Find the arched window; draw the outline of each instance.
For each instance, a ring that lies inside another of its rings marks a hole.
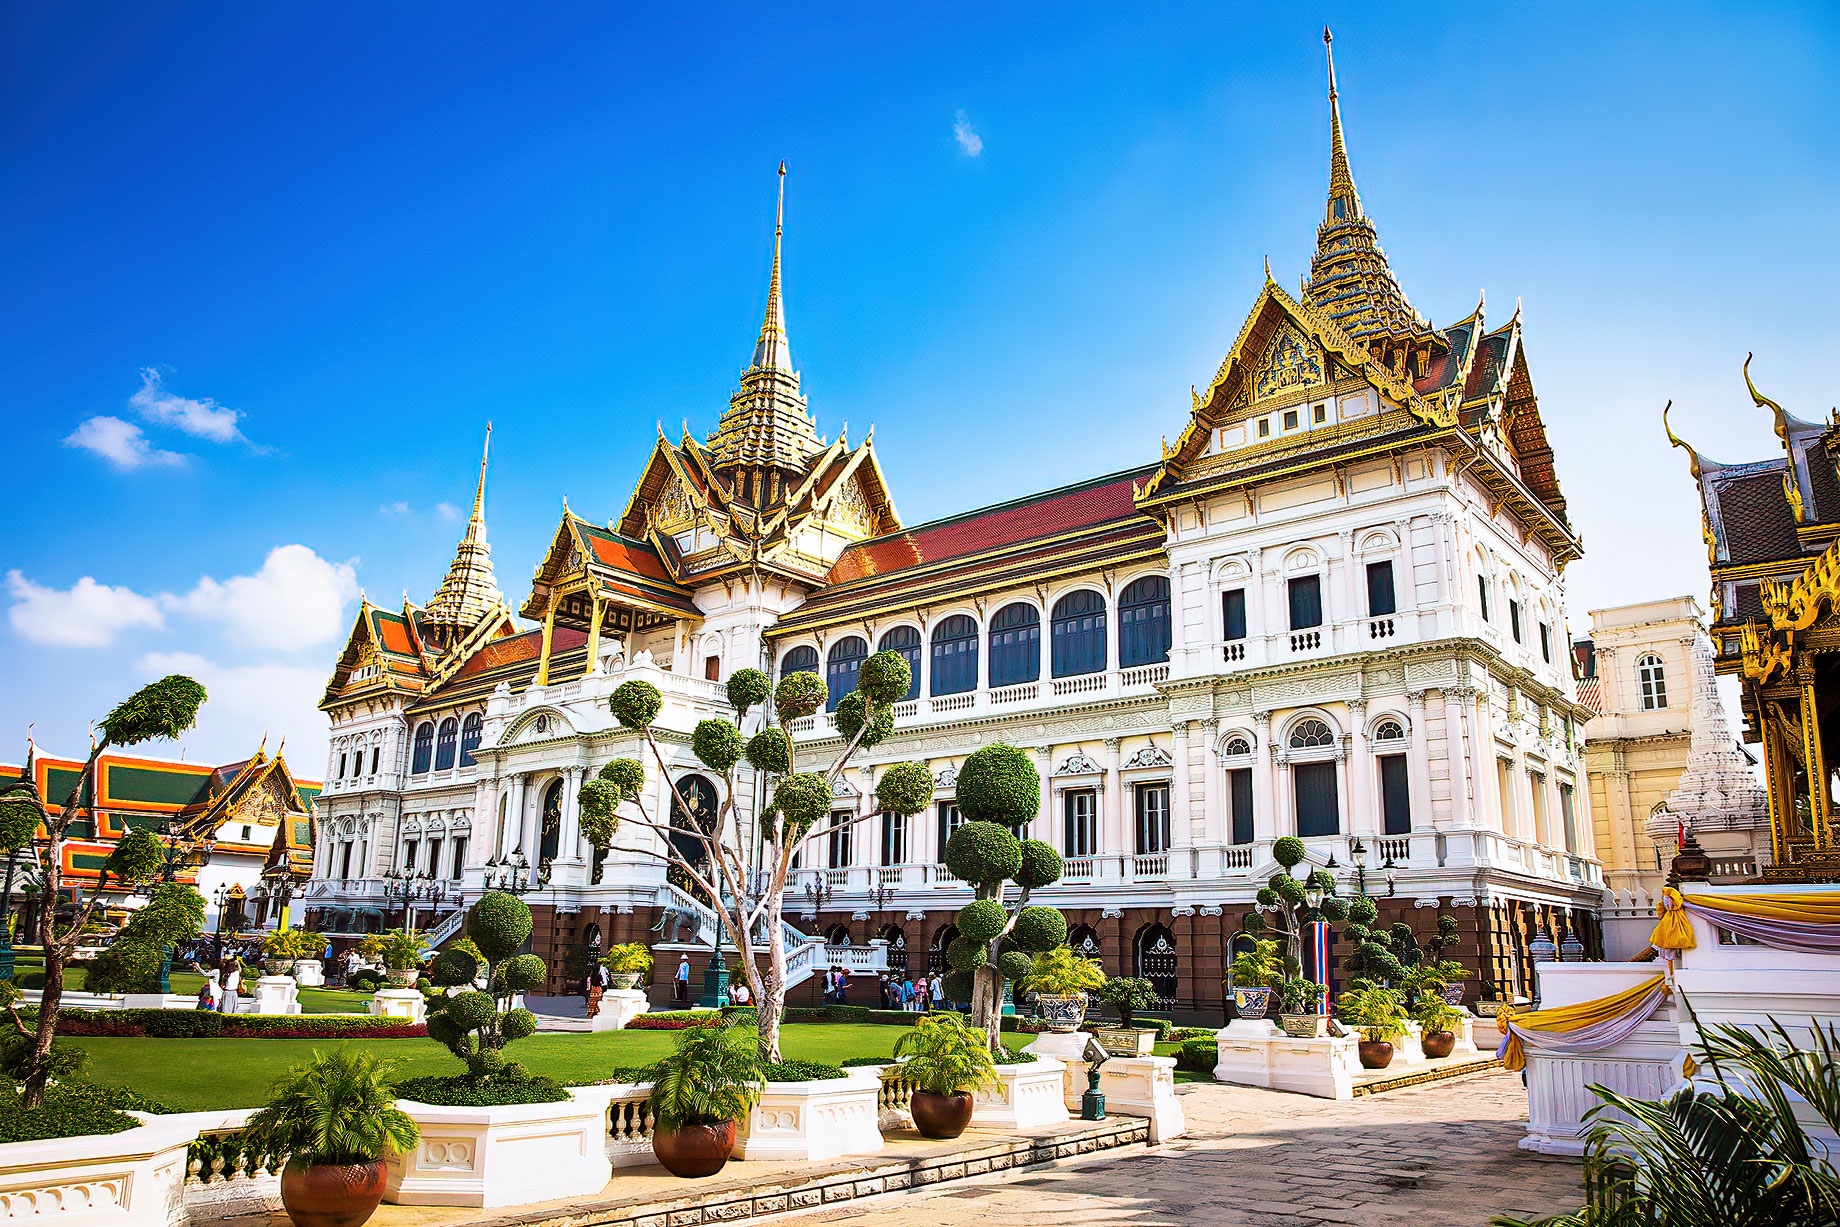
[[[892,629],[882,636],[878,647],[879,651],[899,653],[910,666],[910,684],[902,701],[912,701],[918,698],[920,689],[921,669],[920,653],[921,639],[919,631],[914,627],[903,626]]]
[[[697,827],[706,832],[714,831],[718,810],[718,794],[713,784],[703,776],[690,774],[677,779],[671,803],[671,841],[679,855],[693,864],[706,859],[706,850],[702,841],[690,832],[693,818]]]
[[[561,812],[564,785],[563,780],[557,779],[550,784],[544,792],[542,804],[538,863],[552,860],[558,855],[560,848]]]
[[[1151,982],[1157,994],[1158,1000],[1154,1009],[1169,1009],[1174,1005],[1178,981],[1178,954],[1174,937],[1170,930],[1161,924],[1153,924],[1140,930],[1133,944],[1135,975]]]
[[[816,649],[808,645],[800,645],[789,650],[781,659],[780,677],[784,677],[797,672],[817,672],[819,661]]]
[[[927,967],[929,974],[943,975],[949,970],[945,953],[947,948],[959,935],[955,925],[947,924],[933,934],[927,956]]]
[[[1374,742],[1389,742],[1402,741],[1406,739],[1406,731],[1399,721],[1387,719],[1380,722],[1373,731],[1372,738]]]
[[[1332,732],[1323,721],[1312,718],[1301,721],[1292,729],[1289,740],[1289,746],[1293,749],[1307,749],[1325,747],[1333,745],[1335,740]]]
[[[456,718],[450,717],[441,721],[437,738],[434,765],[436,770],[450,770],[455,763],[459,733],[459,723]]]
[[[483,716],[477,712],[467,714],[462,723],[459,751],[459,765],[463,767],[475,765],[474,752],[482,741],[483,729]]]
[[[418,726],[415,734],[412,765],[412,772],[416,774],[424,773],[431,769],[436,726],[431,722],[425,722]]]
[[[1057,601],[1051,612],[1052,676],[1060,677],[1103,672],[1106,666],[1107,651],[1106,606],[1103,595],[1090,589],[1081,589],[1068,594]]]
[[[974,620],[964,615],[956,615],[942,620],[934,629],[932,637],[931,682],[930,693],[933,697],[975,691],[978,681],[978,629]]]
[[[1252,747],[1250,742],[1246,737],[1236,735],[1229,738],[1222,749],[1222,756],[1227,757],[1246,756],[1252,754]]]
[[[858,636],[848,636],[836,642],[829,651],[826,672],[828,695],[826,710],[834,711],[843,697],[855,690],[861,665],[869,653],[866,640]]]
[[[1647,653],[1638,658],[1637,664],[1642,710],[1658,710],[1668,707],[1664,665],[1661,658],[1655,653]]]
[[[1091,926],[1082,924],[1074,927],[1068,934],[1068,945],[1078,956],[1089,958],[1099,958],[1101,954],[1101,947],[1096,930]]]
[[[1125,668],[1167,661],[1172,640],[1169,583],[1165,576],[1153,575],[1135,580],[1122,591],[1119,601],[1119,665]]]
[[[1001,608],[991,619],[989,632],[990,646],[990,685],[992,689],[1034,681],[1039,678],[1040,650],[1040,617],[1033,605],[1019,602]]]
[[[825,940],[826,946],[832,948],[846,948],[852,946],[852,938],[847,926],[840,924],[834,924],[828,928]]]

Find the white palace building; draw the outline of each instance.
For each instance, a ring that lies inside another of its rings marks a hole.
[[[766,316],[749,368],[707,439],[660,437],[625,507],[599,523],[567,509],[522,606],[514,612],[496,585],[485,538],[483,482],[448,577],[425,606],[363,607],[324,694],[333,740],[319,807],[310,921],[336,933],[414,921],[451,935],[461,902],[521,871],[558,990],[575,951],[625,939],[706,946],[708,916],[632,846],[654,837],[630,825],[599,865],[577,831],[576,791],[609,758],[639,754],[605,700],[628,677],[652,680],[667,696],[659,733],[693,808],[715,803],[719,782],[698,767],[687,741],[696,720],[728,713],[719,680],[740,667],[821,672],[838,698],[872,650],[906,653],[915,678],[892,737],[854,761],[838,803],[864,806],[884,765],[921,758],[937,776],[932,813],[864,824],[803,852],[793,914],[810,937],[794,969],[936,962],[969,891],[939,864],[963,757],[994,740],[1026,747],[1040,763],[1045,801],[1033,833],[1066,853],[1066,879],[1046,893],[1067,912],[1074,941],[1116,973],[1149,975],[1175,1009],[1217,1011],[1232,940],[1286,833],[1423,935],[1450,913],[1467,936],[1457,955],[1504,992],[1528,988],[1527,945],[1541,930],[1599,951],[1600,866],[1595,859],[1571,666],[1561,567],[1579,555],[1530,378],[1519,315],[1491,327],[1482,310],[1440,327],[1417,315],[1389,267],[1350,173],[1330,63],[1330,191],[1307,281],[1295,297],[1268,277],[1176,441],[1129,470],[919,526],[899,521],[869,440],[824,439],[801,393],[783,322],[778,228]],[[836,736],[823,712],[792,731],[804,743]]]

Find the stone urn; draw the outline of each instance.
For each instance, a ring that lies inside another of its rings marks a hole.
[[[1270,987],[1235,987],[1233,991],[1238,1017],[1248,1019],[1265,1019],[1269,1009],[1272,992]]]
[[[1444,1001],[1453,1006],[1459,1006],[1463,1005],[1465,985],[1461,982],[1444,984],[1441,991]]]
[[[630,990],[636,988],[642,979],[643,973],[635,972],[617,972],[609,974],[610,988],[617,990]]]
[[[1455,1032],[1447,1030],[1425,1032],[1421,1037],[1421,1048],[1426,1058],[1433,1059],[1441,1059],[1449,1057],[1454,1049],[1456,1038]]]
[[[385,974],[387,980],[391,987],[401,989],[414,987],[419,977],[419,969],[413,968],[406,969],[386,969]]]
[[[698,1178],[718,1174],[728,1162],[735,1145],[737,1122],[732,1120],[710,1125],[688,1125],[674,1131],[655,1130],[652,1139],[652,1148],[660,1164],[672,1174],[684,1178]]]
[[[1086,994],[1050,994],[1042,993],[1036,995],[1036,1003],[1039,1015],[1049,1031],[1059,1033],[1071,1033],[1079,1030],[1085,1018],[1088,1001]]]
[[[916,1089],[912,1094],[910,1108],[917,1130],[925,1137],[936,1139],[951,1139],[959,1137],[969,1125],[975,1108],[975,1098],[965,1091],[949,1096]]]
[[[261,964],[265,974],[271,976],[288,976],[293,973],[297,961],[293,959],[271,957],[263,959]]]
[[[1374,1070],[1386,1069],[1390,1064],[1394,1055],[1394,1046],[1390,1041],[1360,1039],[1357,1045],[1358,1057],[1363,1068]]]

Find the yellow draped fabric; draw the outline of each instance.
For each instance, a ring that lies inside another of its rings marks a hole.
[[[1692,906],[1699,910],[1806,924],[1840,926],[1840,891],[1811,893],[1747,893],[1742,895],[1696,894],[1690,897]],[[1654,909],[1660,920],[1651,936],[1651,944],[1659,950],[1685,950],[1695,948],[1696,942],[1685,909],[1685,900],[1678,890],[1668,886]]]
[[[1506,1034],[1504,1062],[1508,1070],[1520,1070],[1526,1065],[1522,1038],[1509,1028],[1565,1033],[1616,1020],[1628,1014],[1643,1002],[1665,978],[1658,973],[1623,991],[1604,997],[1550,1009],[1517,1013],[1509,1006],[1497,1015]]]

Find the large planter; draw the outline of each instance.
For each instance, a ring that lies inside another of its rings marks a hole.
[[[269,976],[291,976],[295,969],[298,960],[287,958],[272,957],[263,959],[261,965],[265,974]]]
[[[55,1223],[59,1227],[162,1227],[183,1221],[182,1191],[186,1173],[187,1148],[196,1135],[196,1123],[143,1115],[141,1126],[118,1133],[0,1144],[0,1221]]]
[[[1453,1031],[1443,1030],[1424,1033],[1421,1038],[1421,1045],[1425,1057],[1431,1059],[1442,1059],[1450,1056],[1455,1046],[1457,1037]]]
[[[608,1105],[617,1088],[611,1086],[570,1087],[570,1100],[553,1103],[454,1108],[400,1099],[396,1105],[417,1123],[421,1137],[411,1152],[388,1159],[386,1200],[401,1205],[492,1207],[596,1194],[605,1186],[613,1171],[607,1155]]]
[[[1079,1030],[1084,1020],[1088,999],[1084,993],[1063,995],[1041,993],[1036,995],[1036,1003],[1040,1017],[1050,1031],[1061,1033],[1071,1033]]]
[[[980,1128],[1019,1130],[1060,1123],[1070,1119],[1063,1096],[1063,1062],[1052,1058],[1042,1058],[1026,1064],[996,1066],[998,1087],[981,1089],[975,1093],[973,1124]]]
[[[975,1107],[975,1099],[970,1093],[962,1092],[951,1095],[943,1095],[916,1089],[911,1096],[910,1107],[916,1128],[924,1137],[945,1140],[959,1137],[970,1124]]]
[[[1442,995],[1447,1004],[1459,1007],[1463,1004],[1465,985],[1461,982],[1451,984],[1445,984],[1442,989]]]
[[[287,1164],[280,1177],[280,1196],[289,1218],[298,1227],[360,1227],[370,1219],[380,1203],[385,1190],[385,1163],[381,1159],[365,1164]]]
[[[615,990],[631,990],[638,986],[644,974],[640,972],[623,972],[619,973],[610,973],[610,987]]]
[[[1268,987],[1237,987],[1233,990],[1236,1009],[1239,1017],[1250,1019],[1262,1019],[1266,1017],[1270,1005],[1272,990]]]
[[[386,969],[385,975],[388,982],[393,988],[404,989],[412,987],[416,984],[419,977],[419,969],[412,968],[408,969]]]
[[[863,1068],[847,1070],[844,1078],[790,1083],[768,1083],[755,1108],[740,1126],[735,1156],[747,1160],[792,1161],[820,1161],[845,1156],[880,1152],[884,1143],[878,1124],[881,1083],[877,1070]]]
[[[1281,1016],[1282,1031],[1287,1036],[1294,1038],[1322,1038],[1327,1036],[1327,1016],[1312,1013],[1310,1014],[1285,1014]]]
[[[1151,1028],[1119,1028],[1101,1028],[1096,1033],[1097,1039],[1109,1055],[1115,1057],[1141,1057],[1153,1054],[1158,1031]]]
[[[1357,1046],[1359,1060],[1363,1068],[1374,1070],[1386,1069],[1391,1063],[1394,1055],[1394,1045],[1388,1041],[1373,1041],[1361,1039]]]
[[[713,1125],[695,1125],[672,1131],[655,1130],[652,1137],[652,1148],[660,1164],[673,1175],[685,1178],[706,1177],[720,1172],[728,1161],[736,1141],[736,1121],[728,1121]]]

